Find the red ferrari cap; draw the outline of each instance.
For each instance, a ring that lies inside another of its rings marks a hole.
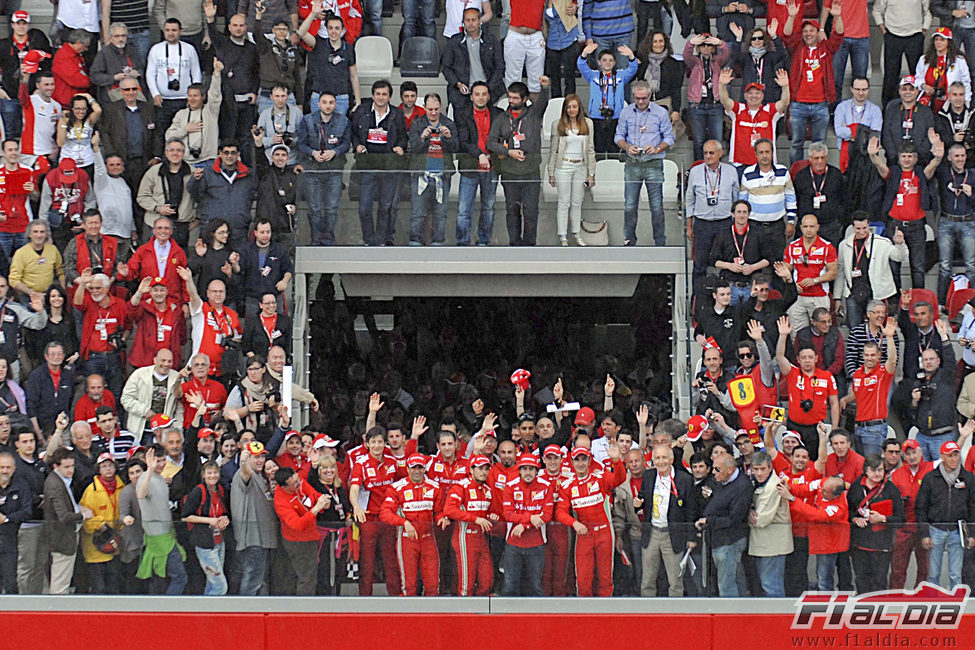
[[[590,450],[584,447],[574,447],[570,453],[570,457],[573,459],[583,456],[591,457],[592,455]]]
[[[96,461],[96,465],[100,465],[101,463],[106,461],[110,461],[114,462],[113,455],[108,452],[104,452],[98,456]]]
[[[199,430],[197,435],[198,439],[201,439],[209,437],[216,437],[216,432],[212,428],[204,427]]]
[[[517,462],[517,467],[529,466],[537,469],[540,468],[540,464],[537,458],[533,454],[529,453],[525,453],[520,455]]]
[[[427,459],[425,455],[419,454],[412,454],[407,460],[407,467],[425,466],[427,463]]]
[[[554,444],[552,444],[545,447],[542,455],[545,456],[552,455],[556,455],[560,457],[564,455],[561,447]]]
[[[902,446],[902,450],[913,449],[919,449],[921,448],[920,444],[917,440],[913,439],[908,439],[903,442]]]
[[[470,466],[472,467],[487,466],[491,465],[491,461],[486,455],[479,454],[472,457],[470,461]]]
[[[160,429],[169,427],[172,422],[172,418],[165,414],[156,414],[150,421],[150,425],[152,430]]]
[[[595,414],[592,408],[588,407],[582,407],[577,413],[574,420],[574,424],[577,426],[583,426],[583,427],[591,425],[595,419]]]
[[[960,447],[956,442],[952,441],[948,441],[943,444],[940,449],[940,454],[948,454],[956,452],[960,452]]]

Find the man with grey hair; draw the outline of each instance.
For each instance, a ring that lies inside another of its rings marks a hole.
[[[749,555],[755,558],[759,576],[766,597],[785,597],[784,581],[785,559],[794,549],[790,511],[788,503],[777,491],[776,486],[783,480],[773,471],[771,456],[764,451],[756,451],[751,458],[751,469],[755,487],[751,509],[749,515]]]
[[[94,33],[88,33],[83,29],[64,29],[61,34],[62,46],[55,52],[52,62],[52,72],[54,76],[55,84],[53,99],[64,107],[70,107],[73,96],[89,92],[91,83],[88,73],[94,57],[94,52],[97,48],[97,25]],[[68,0],[65,4],[80,4],[84,6],[95,3],[86,3],[82,0]]]
[[[701,291],[711,250],[719,235],[732,227],[732,204],[738,196],[739,186],[737,169],[732,165],[721,161],[723,146],[719,140],[708,140],[703,145],[704,163],[694,167],[689,171],[685,202],[686,235],[688,240],[694,240],[694,262],[693,273],[695,294]]]
[[[81,357],[84,362],[83,374],[99,374],[106,378],[108,387],[113,395],[120,395],[125,374],[120,353],[125,349],[128,315],[128,308],[126,302],[110,294],[111,280],[105,273],[92,274],[91,268],[85,268],[79,277],[79,286],[74,295],[73,304],[84,316],[82,328]]]
[[[123,99],[123,96],[119,89],[120,82],[125,79],[142,80],[145,75],[145,56],[140,57],[136,46],[128,42],[128,28],[124,22],[113,22],[108,27],[109,42],[97,52],[93,60],[90,71],[91,82],[96,89],[98,99],[105,104]],[[146,100],[140,91],[137,95],[138,100]],[[107,22],[109,16],[105,15],[102,19]]]
[[[819,222],[819,237],[838,247],[843,238],[843,223],[847,217],[846,187],[843,175],[839,169],[827,163],[828,149],[824,142],[812,142],[808,148],[809,167],[798,172],[792,180],[797,202],[797,214],[802,215],[812,214],[816,216]]]
[[[720,597],[738,597],[746,591],[744,571],[741,562],[741,556],[747,544],[749,512],[752,504],[753,487],[749,478],[738,467],[734,457],[729,454],[722,454],[714,461],[713,474],[717,484],[701,516],[695,523],[696,528],[709,537],[712,555],[717,571],[718,592]]]
[[[28,226],[28,243],[19,248],[12,257],[8,279],[11,288],[34,299],[36,295],[41,295],[57,280],[63,287],[65,283],[62,255],[59,250],[50,240],[50,230],[47,222],[36,218]]]

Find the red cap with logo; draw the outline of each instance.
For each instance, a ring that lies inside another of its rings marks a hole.
[[[154,430],[169,427],[172,422],[172,418],[165,414],[156,414],[150,421],[150,425],[152,430]]]
[[[114,462],[114,459],[111,453],[107,452],[103,452],[103,453],[99,455],[96,461],[96,465],[100,465],[103,462],[110,461]]]
[[[52,55],[42,50],[29,50],[22,61],[24,73],[32,74],[37,72],[41,63],[44,59],[51,58]]]
[[[584,447],[574,447],[570,453],[570,458],[575,459],[584,456],[588,457],[592,457],[590,450]]]
[[[952,441],[947,442],[943,443],[940,449],[940,454],[948,454],[956,452],[960,452],[960,447],[956,442]]]
[[[407,467],[425,466],[428,461],[427,457],[421,454],[411,454],[407,460]]]
[[[150,288],[161,285],[166,287],[166,284],[163,278],[159,277],[154,277],[150,284]]]
[[[319,434],[314,438],[313,445],[313,449],[319,449],[324,447],[329,448],[333,448],[339,445],[339,441],[332,438],[326,434]]]
[[[19,22],[23,22],[30,23],[31,19],[30,14],[26,11],[21,10],[14,12],[11,16],[11,23]]]
[[[552,444],[545,447],[543,453],[543,457],[551,455],[555,455],[560,457],[563,456],[563,451],[561,447],[554,444]]]
[[[574,420],[574,425],[585,427],[591,425],[595,419],[595,413],[591,407],[582,407],[577,413]]]
[[[913,449],[919,449],[921,448],[920,444],[917,440],[913,439],[906,439],[902,445],[902,450]]]
[[[540,464],[537,458],[533,454],[529,453],[524,453],[519,456],[517,463],[517,467],[519,468],[524,466],[528,466],[536,468],[540,468]]]
[[[215,431],[211,428],[207,427],[204,427],[199,430],[197,435],[198,439],[203,439],[209,437],[216,437],[217,435]]]
[[[697,441],[701,436],[704,431],[710,428],[710,425],[707,419],[704,415],[695,415],[688,420],[687,425],[687,439],[692,442]]]
[[[472,457],[470,461],[470,467],[488,466],[491,464],[491,460],[487,456],[479,454]]]

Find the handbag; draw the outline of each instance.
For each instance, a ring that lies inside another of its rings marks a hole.
[[[587,246],[608,246],[609,242],[609,238],[608,225],[606,221],[591,221],[581,220],[580,237]]]
[[[118,553],[121,547],[121,536],[116,530],[107,524],[105,524],[94,533],[92,539],[93,546],[101,553],[109,555],[114,555]]]

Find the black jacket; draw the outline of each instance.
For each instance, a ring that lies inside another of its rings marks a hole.
[[[389,114],[383,119],[382,126],[386,131],[386,143],[369,143],[369,130],[375,126],[373,106],[371,101],[363,101],[352,115],[352,146],[354,151],[361,145],[367,148],[367,154],[356,153],[356,164],[359,169],[403,169],[406,160],[393,152],[394,147],[401,147],[405,153],[408,146],[408,132],[402,110],[394,106],[389,105]]]
[[[946,531],[957,530],[957,522],[960,520],[968,522],[975,518],[975,475],[960,467],[958,479],[952,486],[948,485],[939,468],[935,468],[922,478],[915,505],[916,517],[922,537],[930,537],[930,525]]]
[[[125,164],[129,165],[128,142],[125,113],[127,109],[123,101],[109,103],[105,108],[99,126],[99,130],[102,140],[103,153],[107,156],[112,154],[119,155]],[[156,150],[157,138],[153,137],[152,132],[155,128],[155,109],[153,103],[141,101],[137,102],[139,113],[146,131],[143,138],[143,164],[147,164],[153,158],[159,156],[161,152]]]
[[[454,120],[458,132],[457,136],[459,148],[457,158],[458,170],[462,173],[479,171],[478,157],[482,154],[491,157],[491,152],[478,146],[479,141],[473,105],[468,105],[459,109],[455,109]],[[487,108],[489,112],[489,130],[492,123],[504,114],[503,110],[489,103]]]
[[[43,519],[43,512],[41,506],[45,479],[49,471],[48,465],[40,459],[35,459],[34,463],[29,463],[22,460],[18,454],[15,454],[15,475],[25,482],[32,493],[33,505],[31,519],[35,520],[39,520]]]
[[[193,515],[208,517],[210,512],[212,495],[205,485],[201,484],[192,488],[181,505],[181,513],[183,518]],[[187,527],[189,531],[188,536],[190,543],[194,546],[201,548],[210,549],[214,548],[213,532],[209,525],[198,523],[194,524],[188,523]],[[217,484],[217,494],[223,505],[224,515],[230,518],[229,496],[221,484]],[[229,528],[224,531],[225,536],[229,532]]]
[[[850,221],[846,203],[846,184],[842,173],[835,167],[828,164],[824,178],[816,176],[814,183],[811,167],[807,167],[796,174],[793,181],[797,204],[797,215],[812,214],[816,216],[820,224],[839,224],[845,227]],[[817,188],[827,200],[815,209],[813,200],[816,195]],[[839,242],[832,242],[835,246]]]
[[[257,148],[255,157],[257,161],[259,184],[256,215],[270,219],[273,233],[291,233],[294,229],[294,222],[297,211],[297,191],[299,176],[296,172],[294,165],[287,165],[283,168],[279,168],[268,161],[264,148]],[[292,214],[288,212],[286,205],[294,206],[295,210]]]
[[[749,228],[745,236],[732,236],[733,226],[729,226],[718,233],[712,244],[708,262],[708,266],[715,266],[718,261],[733,262],[738,256],[738,246],[742,248],[742,255],[746,263],[752,264],[757,263],[764,259],[774,259],[776,254],[781,254],[781,250],[776,252],[763,235],[763,231],[758,228]],[[730,282],[750,282],[750,277],[723,268],[718,270],[718,276]]]
[[[758,82],[765,86],[763,103],[777,103],[781,97],[781,89],[775,81],[776,72],[780,69],[789,70],[789,60],[788,53],[781,38],[775,38],[772,42],[773,47],[760,60],[762,70],[760,79],[758,68],[749,50],[750,43],[740,43],[733,38],[729,43],[731,54],[731,60],[735,68],[740,70],[741,80],[741,92],[739,101],[744,103],[744,89],[749,83]],[[750,36],[749,30],[745,29],[743,38]],[[765,43],[768,50],[769,43]]]
[[[905,522],[904,500],[900,491],[890,480],[885,481],[882,488],[868,499],[866,498],[868,490],[864,484],[865,477],[861,477],[852,483],[847,493],[851,532],[850,547],[871,551],[892,551],[893,545],[894,531]],[[892,512],[886,515],[888,521],[884,524],[868,525],[862,528],[853,523],[854,519],[861,517],[866,518],[859,508],[880,510],[884,510],[888,505]],[[886,504],[882,506],[873,507],[877,504]]]
[[[467,49],[465,32],[461,32],[450,37],[445,46],[441,61],[443,75],[447,82],[447,97],[449,103],[456,107],[471,103],[468,96],[462,95],[456,86],[458,82],[470,86],[473,81],[483,81],[488,84],[491,95],[492,104],[505,95],[506,89],[504,79],[505,69],[503,51],[500,41],[489,30],[481,29],[480,54],[481,64],[487,79],[470,79],[470,59]]]
[[[897,317],[899,328],[904,337],[903,376],[911,379],[916,378],[920,365],[920,357],[923,350],[927,348],[935,350],[942,358],[942,368],[947,362],[943,353],[943,348],[952,346],[944,346],[936,328],[932,327],[930,332],[926,335],[922,334],[915,323],[911,322],[909,310],[899,309]]]
[[[867,153],[867,147],[871,137],[880,135],[879,132],[870,129],[860,128],[849,148],[849,165],[846,172],[847,202],[847,208],[851,213],[856,210],[866,210],[871,216],[871,221],[885,220],[887,215],[881,215],[881,209],[884,190],[884,182],[877,172]]]
[[[914,379],[909,384],[912,390],[926,384],[929,389],[922,389],[921,397],[916,407],[910,408],[911,424],[918,426],[919,434],[928,435],[936,435],[953,432],[957,419],[955,391],[956,363],[952,347],[949,343],[941,350],[942,358],[940,367],[928,380]],[[905,370],[905,377],[910,377]],[[910,400],[910,392],[906,397]]]
[[[0,525],[0,552],[17,552],[17,536],[21,524],[33,517],[33,495],[26,481],[17,476],[16,470],[10,482],[6,488],[0,487],[0,513],[6,515],[7,521]]]
[[[47,436],[52,431],[58,414],[62,412],[73,413],[74,373],[73,368],[62,366],[59,383],[56,390],[46,363],[33,370],[29,376],[25,387],[27,415],[37,419],[42,432]]]
[[[242,296],[258,299],[265,293],[279,294],[275,284],[281,281],[286,273],[293,273],[293,267],[291,255],[285,246],[272,240],[266,254],[263,267],[259,265],[260,260],[258,247],[255,242],[248,242],[239,249],[239,263],[241,271]]]
[[[728,306],[721,314],[716,313],[711,303],[699,309],[697,320],[697,326],[694,331],[694,337],[701,333],[705,338],[713,337],[723,353],[723,358],[726,364],[733,364],[735,360],[729,357],[736,348],[737,343],[741,340],[744,326],[736,308]]]
[[[699,515],[698,503],[693,494],[695,490],[694,480],[687,472],[676,471],[676,467],[671,470],[672,479],[677,495],[670,494],[667,514],[668,530],[673,550],[676,554],[683,554],[688,541],[694,541],[695,530],[693,526]],[[657,472],[655,468],[644,472],[641,485],[640,496],[645,504],[652,504]],[[641,546],[646,549],[650,543],[651,522],[648,514],[642,528]]]
[[[710,531],[712,547],[729,545],[749,535],[748,518],[754,487],[752,481],[742,470],[737,470],[738,476],[726,484],[717,484],[711,497],[703,512],[703,517],[707,518],[707,526]]]
[[[663,59],[661,63],[661,75],[659,89],[650,97],[654,102],[670,98],[671,102],[671,111],[680,112],[681,108],[682,95],[681,91],[685,75],[685,68],[682,63],[670,56]],[[645,59],[641,59],[636,72],[634,79],[639,80],[644,80],[648,64]]]
[[[21,60],[18,49],[13,45],[12,37],[0,39],[0,73],[2,73],[2,87],[11,99],[16,99],[18,95],[20,79],[20,70]],[[54,54],[48,37],[41,29],[31,28],[27,34],[27,48],[23,51],[36,50],[41,50],[50,54]],[[52,67],[53,57],[42,59],[39,71],[50,71]],[[33,91],[33,84],[29,90]],[[9,134],[10,138],[16,134]]]
[[[881,140],[888,162],[892,169],[897,168],[898,148],[908,134],[903,127],[905,115],[901,99],[897,98],[889,102],[883,111],[883,127]],[[931,143],[928,137],[928,129],[934,127],[934,115],[930,108],[923,105],[916,104],[911,115],[913,124],[910,130],[908,139],[916,145],[918,150],[918,169],[923,168],[931,159]]]
[[[244,354],[252,352],[267,359],[268,351],[272,344],[283,347],[289,360],[291,356],[292,322],[288,316],[279,314],[277,318],[276,326],[272,332],[273,340],[269,338],[263,326],[259,314],[245,320],[241,344],[241,349]]]

